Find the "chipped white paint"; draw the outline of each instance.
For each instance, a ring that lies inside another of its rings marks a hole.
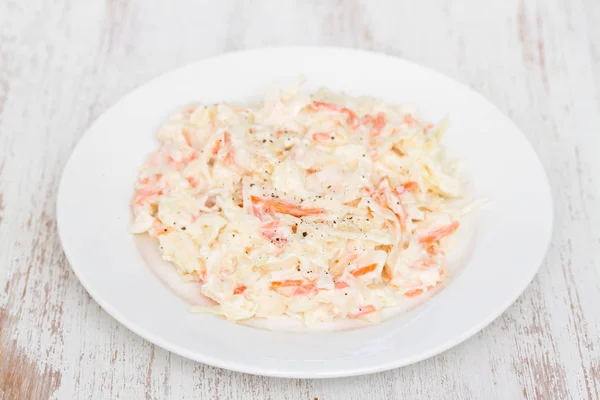
[[[418,1],[202,1],[114,0],[87,2],[79,1],[7,0],[0,3],[0,399],[35,398],[86,398],[103,399],[158,398],[189,399],[393,399],[397,398],[510,399],[524,398],[595,399],[600,395],[600,206],[600,5],[597,0],[495,1],[444,0]],[[70,271],[57,240],[54,218],[55,197],[60,173],[76,141],[95,118],[122,95],[152,77],[182,64],[226,51],[261,45],[317,44],[359,47],[398,55],[446,73],[484,94],[523,129],[544,163],[552,184],[556,215],[553,242],[539,274],[523,296],[504,315],[472,339],[443,354],[410,367],[362,377],[319,381],[271,379],[229,372],[182,359],[144,341],[113,320],[92,301]]]

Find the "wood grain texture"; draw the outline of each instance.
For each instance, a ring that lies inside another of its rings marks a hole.
[[[473,399],[599,399],[600,390],[600,170],[600,3],[596,0],[512,0],[488,2],[470,0],[394,1],[201,1],[115,0],[80,2],[69,0],[0,1],[0,399],[135,399],[377,399],[417,398]],[[370,49],[404,57],[449,75],[482,93],[515,121],[525,133],[547,169],[555,205],[555,224],[551,247],[539,274],[520,299],[501,317],[470,340],[438,356],[406,368],[355,378],[323,380],[272,379],[230,372],[183,359],[142,340],[112,319],[93,302],[69,269],[58,241],[54,214],[57,185],[68,156],[83,132],[110,104],[135,87],[172,68],[225,51],[261,46],[294,44],[333,45]]]

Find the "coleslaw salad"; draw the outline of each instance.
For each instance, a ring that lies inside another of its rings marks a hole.
[[[448,126],[445,120],[436,125],[422,121],[414,107],[393,105],[371,98],[355,98],[323,89],[309,95],[300,92],[300,82],[288,87],[271,89],[261,104],[237,104],[189,105],[176,112],[157,131],[162,146],[142,165],[134,192],[132,233],[147,233],[158,240],[164,260],[171,261],[184,280],[202,282],[201,293],[214,301],[214,305],[193,307],[193,311],[213,313],[234,321],[256,318],[294,317],[309,326],[319,322],[350,318],[376,322],[380,317],[380,311],[431,291],[447,279],[447,253],[450,249],[449,239],[460,226],[461,218],[473,208],[464,198],[459,165],[449,162],[439,141]]]

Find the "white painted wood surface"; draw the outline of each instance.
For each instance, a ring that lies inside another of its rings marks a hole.
[[[600,395],[600,112],[600,3],[596,0],[503,0],[359,1],[279,0],[262,1],[56,0],[4,0],[0,2],[0,399],[321,399],[598,399]],[[371,49],[397,55],[443,72],[481,92],[516,122],[536,149],[550,177],[555,205],[555,225],[552,243],[540,272],[522,297],[504,315],[474,337],[451,350],[416,365],[369,376],[328,380],[290,380],[265,378],[234,373],[192,362],[156,347],[125,329],[90,299],[69,268],[57,239],[54,213],[58,179],[72,148],[92,121],[121,96],[151,78],[183,64],[226,51],[270,45],[292,44],[336,45]]]

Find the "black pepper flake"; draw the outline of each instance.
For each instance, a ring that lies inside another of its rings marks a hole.
[[[262,143],[266,143],[266,139],[264,139],[263,138]]]
[[[331,189],[332,185],[328,185],[328,187],[326,188]]]
[[[334,140],[334,136],[332,136],[331,135],[330,140]]]
[[[303,237],[307,237],[308,233],[307,232],[303,232],[302,235]]]
[[[164,232],[167,232],[167,228],[166,229],[165,227]]]
[[[182,227],[181,230],[185,231],[186,229],[186,227]]]

